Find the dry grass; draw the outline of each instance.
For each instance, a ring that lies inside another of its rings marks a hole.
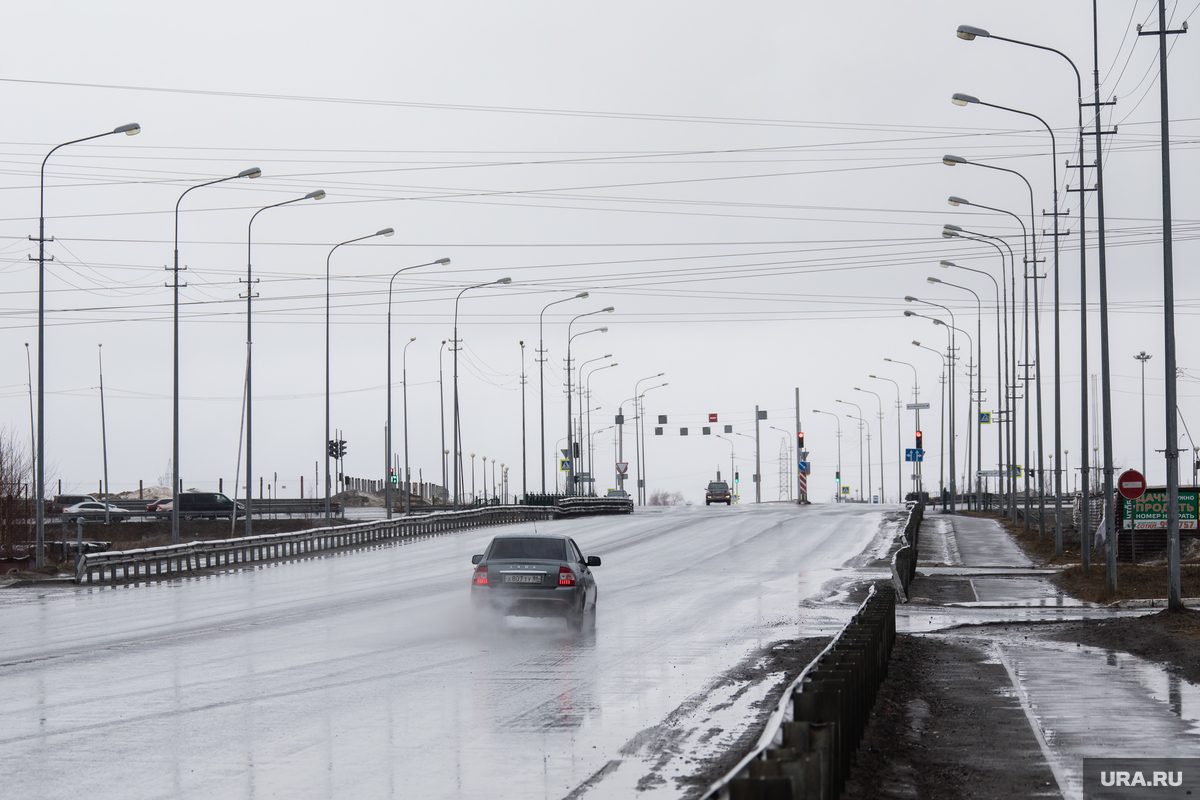
[[[1168,580],[1166,563],[1142,564],[1117,563],[1117,592],[1108,591],[1104,552],[1093,552],[1089,571],[1082,570],[1078,533],[1073,529],[1064,527],[1064,551],[1062,556],[1055,555],[1054,529],[1048,525],[1044,536],[1039,536],[1036,527],[1027,532],[1005,519],[1000,519],[1000,523],[1013,537],[1025,553],[1036,563],[1045,566],[1070,565],[1054,579],[1057,586],[1070,596],[1087,602],[1108,603],[1130,599],[1166,599]],[[1200,597],[1200,560],[1194,554],[1194,547],[1183,553],[1181,569],[1182,597]],[[972,512],[972,516],[996,518],[989,514],[979,514]]]

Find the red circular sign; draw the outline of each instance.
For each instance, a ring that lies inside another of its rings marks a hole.
[[[1143,475],[1136,470],[1131,469],[1124,472],[1119,476],[1118,483],[1118,491],[1124,498],[1132,500],[1140,498],[1146,492],[1146,482]]]

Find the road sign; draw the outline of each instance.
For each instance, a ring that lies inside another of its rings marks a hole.
[[[846,486],[843,486],[842,488],[841,486],[842,494],[847,495],[850,493],[850,487]]]
[[[560,471],[566,472],[570,472],[571,460],[568,458],[561,458],[560,461]]]
[[[905,461],[912,462],[923,462],[924,449],[909,448],[905,450]]]
[[[1118,480],[1118,489],[1120,493],[1124,498],[1132,500],[1138,499],[1145,493],[1146,487],[1146,482],[1143,475],[1139,471],[1130,469],[1122,473]]]
[[[800,461],[798,467],[800,474],[809,474],[810,470],[809,462],[805,461]]]
[[[979,420],[981,424],[991,424],[992,420],[992,412],[979,412]]]
[[[805,474],[802,471],[799,475],[799,492],[801,496],[807,496],[807,479]]]
[[[718,414],[714,413],[710,413],[708,416],[708,420],[710,423],[714,423],[718,421]]]
[[[907,410],[926,410],[930,408],[929,403],[911,403],[906,405]]]
[[[628,466],[628,462],[616,462],[616,470],[618,474],[623,475],[627,474]]]
[[[570,456],[570,450],[566,448],[561,448],[560,451],[562,456],[565,457],[569,458]]]

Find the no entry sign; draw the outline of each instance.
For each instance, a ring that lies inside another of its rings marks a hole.
[[[1118,491],[1125,498],[1132,500],[1138,499],[1145,493],[1146,487],[1146,483],[1143,475],[1136,470],[1131,469],[1124,472],[1119,476],[1118,483]]]

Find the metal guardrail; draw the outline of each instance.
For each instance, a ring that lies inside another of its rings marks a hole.
[[[562,514],[558,509],[514,506],[505,506],[457,512],[444,512],[336,527],[321,528],[304,531],[225,539],[134,550],[84,554],[77,564],[75,580],[76,584],[146,578],[174,577],[209,568],[238,565],[349,547],[363,546],[386,540],[431,535],[538,519],[549,519]]]
[[[892,581],[901,602],[908,603],[908,589],[915,575],[918,557],[919,528],[923,518],[925,503],[917,500],[909,509],[909,515],[902,533],[904,543],[893,556],[891,563]]]
[[[320,528],[304,531],[207,541],[134,550],[84,554],[77,563],[75,580],[76,584],[148,578],[173,577],[210,568],[250,563],[329,550],[367,545],[386,540],[439,534],[484,527],[567,516],[633,513],[632,500],[620,498],[580,498],[562,498],[559,506],[497,506],[453,512],[439,512],[344,526]]]
[[[893,586],[873,587],[851,620],[815,660],[787,687],[754,750],[703,795],[701,800],[831,800],[840,796],[848,774],[852,755],[863,735],[879,687],[886,675],[890,654],[895,641],[895,592]]]

